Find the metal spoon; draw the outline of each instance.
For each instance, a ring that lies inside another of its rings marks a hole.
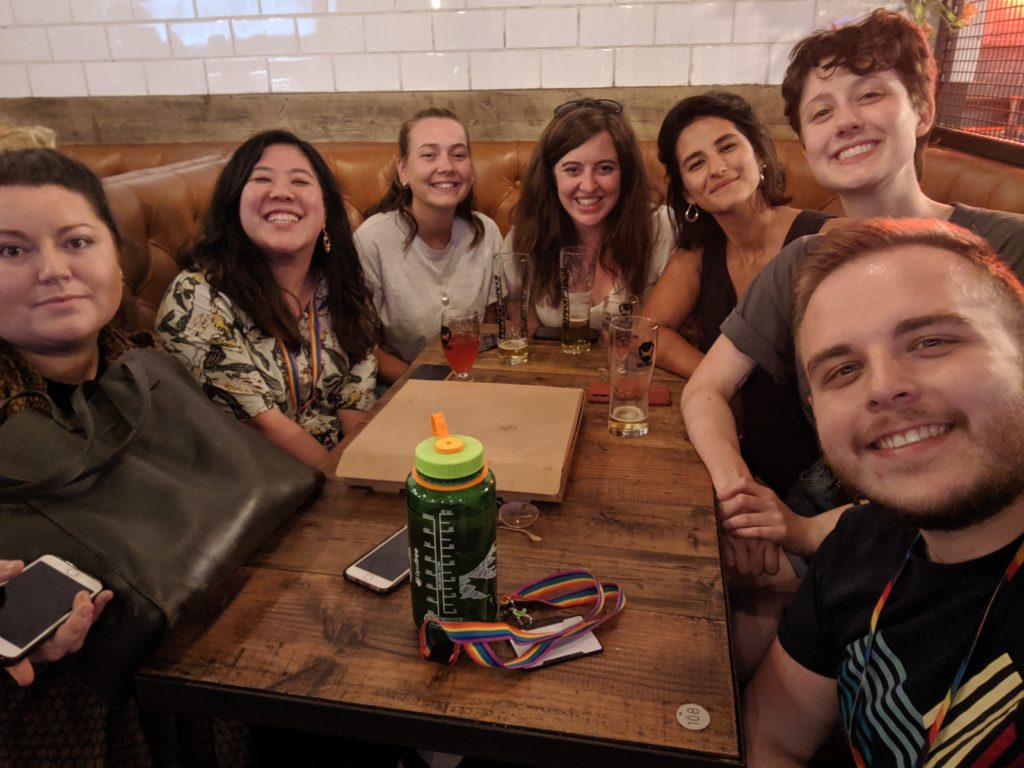
[[[527,536],[532,542],[541,542],[543,538],[524,528],[517,528],[499,523],[498,528],[519,532]]]

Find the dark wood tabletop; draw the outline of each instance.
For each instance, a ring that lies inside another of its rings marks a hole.
[[[596,631],[604,652],[530,673],[479,668],[463,657],[451,668],[426,661],[419,654],[407,585],[384,597],[344,580],[343,569],[406,522],[405,497],[328,482],[323,495],[268,542],[229,582],[215,611],[183,621],[173,630],[136,677],[139,697],[147,707],[216,715],[532,765],[577,766],[743,765],[743,760],[711,485],[706,471],[685,436],[678,404],[683,380],[659,371],[655,382],[671,387],[672,406],[650,408],[650,434],[640,439],[615,438],[606,430],[607,405],[586,403],[563,503],[541,503],[541,518],[529,529],[543,539],[534,543],[520,532],[498,529],[499,592],[506,592],[554,571],[579,567],[621,585],[629,601],[624,612]],[[473,380],[580,387],[598,381],[605,355],[598,349],[580,358],[563,355],[557,343],[531,342],[531,362],[513,367],[500,363],[495,350],[481,354],[472,372]],[[704,708],[710,720],[702,730],[685,729],[676,717],[687,704]],[[416,362],[443,363],[439,345],[432,345]]]

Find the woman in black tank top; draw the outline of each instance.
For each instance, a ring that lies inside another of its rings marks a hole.
[[[659,160],[667,167],[668,202],[673,212],[679,250],[674,254],[642,312],[660,323],[658,366],[689,377],[718,336],[720,326],[754,277],[784,246],[797,237],[818,232],[831,217],[816,211],[804,211],[788,206],[783,169],[765,127],[745,100],[729,92],[712,92],[680,101],[665,117],[658,138]],[[767,373],[757,368],[743,387],[739,417],[743,456],[753,472],[781,495],[818,455],[815,434],[803,414],[796,392],[776,385]],[[693,338],[688,341],[680,332],[685,328]]]

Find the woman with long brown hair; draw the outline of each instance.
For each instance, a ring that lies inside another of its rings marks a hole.
[[[571,101],[556,107],[553,118],[540,137],[524,179],[522,196],[513,213],[513,227],[505,241],[508,249],[530,254],[534,321],[549,326],[561,325],[559,282],[559,251],[563,246],[582,245],[594,248],[599,254],[592,296],[591,327],[599,328],[602,321],[601,307],[606,294],[626,290],[643,299],[650,292],[673,249],[671,228],[666,208],[652,209],[652,195],[638,141],[618,102],[603,99]]]

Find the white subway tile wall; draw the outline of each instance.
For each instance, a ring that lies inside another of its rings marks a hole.
[[[206,71],[202,60],[175,60],[173,61],[145,61],[143,67],[145,74],[148,93],[154,95],[194,95],[207,93],[207,84]]]
[[[359,54],[337,55],[333,57],[333,63],[337,91],[348,92],[371,91],[402,91],[398,56],[393,54],[374,54]]]
[[[268,63],[266,58],[252,57],[232,59],[215,59],[207,61],[206,68],[208,92],[212,94],[255,93],[269,91]]]
[[[47,32],[54,59],[58,61],[110,61],[111,53],[106,34],[103,26],[93,25],[84,26],[76,25],[49,26]]]
[[[814,29],[853,20],[877,5],[877,0],[639,0],[630,4],[611,0],[0,0],[0,98],[106,95],[165,95],[279,92],[472,90],[694,85],[777,84],[783,77],[791,44]],[[882,0],[886,8],[901,9],[900,0]]]
[[[130,0],[71,0],[72,17],[75,22],[96,22],[131,21],[133,18]]]
[[[72,97],[89,96],[82,64],[51,63],[53,64],[29,64],[28,69],[29,84],[34,97]]]
[[[413,91],[452,90],[469,90],[468,53],[409,53],[400,55],[400,67],[402,90]]]
[[[273,92],[334,92],[334,77],[329,55],[318,56],[274,57],[269,58],[270,85]]]
[[[173,23],[168,25],[172,52],[176,58],[225,57],[233,55],[231,24],[226,20],[215,21],[204,21]]]
[[[527,50],[515,51],[501,51],[471,52],[469,61],[470,85],[473,90],[490,90],[535,89],[540,88],[540,52]]]
[[[26,98],[32,95],[26,67],[22,65],[0,65],[0,98]]]
[[[84,64],[87,85],[90,95],[99,96],[126,96],[145,95],[147,91],[144,70],[135,62],[89,62]]]

